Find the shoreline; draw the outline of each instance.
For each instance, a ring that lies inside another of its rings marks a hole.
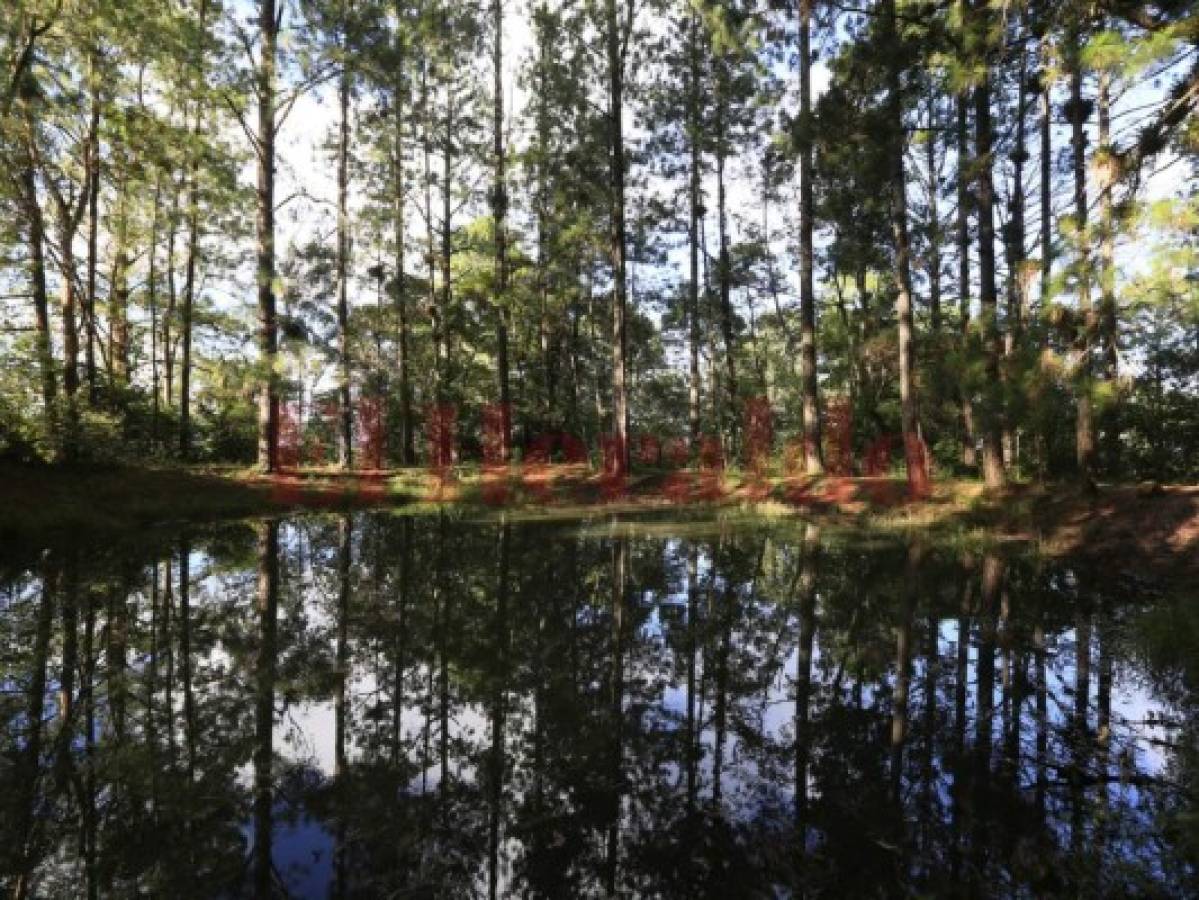
[[[572,520],[601,514],[632,515],[676,509],[699,513],[733,509],[771,517],[801,517],[845,528],[898,533],[923,532],[933,539],[967,535],[991,540],[1028,542],[1044,555],[1134,569],[1145,576],[1184,586],[1199,582],[1199,486],[1105,485],[1090,495],[1069,484],[1017,484],[996,495],[987,495],[978,481],[937,482],[928,497],[910,501],[903,479],[774,477],[754,480],[737,471],[696,473],[686,470],[638,470],[617,486],[582,466],[553,465],[486,475],[474,467],[457,469],[444,481],[422,468],[356,472],[311,468],[269,477],[247,468],[210,466],[98,467],[65,468],[0,464],[0,541],[26,547],[97,538],[149,528],[299,513],[378,508],[417,513],[446,507],[485,517],[505,512],[517,518]]]

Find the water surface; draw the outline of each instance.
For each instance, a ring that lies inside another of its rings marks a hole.
[[[231,525],[14,560],[0,571],[0,886],[15,896],[291,897],[636,896],[1195,896],[1199,891],[1199,608],[1183,599],[1161,599],[1118,572],[1080,572],[1024,555],[837,536],[794,522],[514,523],[372,513]]]

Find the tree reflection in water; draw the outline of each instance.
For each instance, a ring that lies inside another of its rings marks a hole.
[[[154,550],[51,551],[0,568],[0,879],[11,896],[572,896],[613,894],[675,896],[954,894],[1194,896],[1199,890],[1199,612],[1191,604],[1132,595],[1099,573],[1076,573],[1020,555],[843,539],[801,524],[560,525],[462,522],[444,514],[420,518],[361,513],[224,527],[165,538]]]

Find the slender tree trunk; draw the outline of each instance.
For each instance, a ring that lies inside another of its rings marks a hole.
[[[995,247],[990,73],[985,68],[974,90],[979,251],[980,314],[985,348],[987,383],[983,393],[982,424],[983,440],[982,463],[984,483],[989,490],[1001,489],[1006,483],[1003,461],[1001,432],[1002,404],[998,380],[1001,345],[998,323]],[[974,26],[979,30],[980,52],[986,57],[985,34],[990,18],[985,7],[977,4],[973,10]]]
[[[187,185],[187,207],[188,233],[180,327],[180,345],[179,451],[181,459],[188,460],[191,451],[190,384],[192,361],[192,338],[197,267],[200,250],[201,226],[199,211],[199,170],[201,153],[197,145],[201,140],[204,118],[202,101],[197,95],[192,132],[192,145],[189,149]],[[207,25],[208,0],[200,0],[198,14],[198,34],[196,52],[197,86],[203,84]],[[168,374],[167,396],[170,397],[170,378]],[[172,235],[176,225],[172,222]]]
[[[116,188],[118,193],[115,214],[114,252],[108,304],[109,345],[108,358],[109,368],[108,374],[111,385],[129,387],[129,327],[128,320],[130,259],[128,249],[127,181],[123,178]]]
[[[699,224],[701,204],[702,155],[701,86],[701,54],[699,12],[693,6],[688,21],[689,36],[687,86],[687,137],[689,148],[689,222],[688,226],[689,272],[687,319],[689,332],[689,435],[692,456],[698,453],[701,427],[700,320]]]
[[[431,336],[433,355],[433,396],[438,403],[444,402],[445,379],[444,374],[443,321],[436,288],[436,250],[435,227],[432,210],[432,118],[427,60],[422,60],[421,74],[422,147],[424,194],[424,215],[426,227],[427,300],[431,324]]]
[[[1101,292],[1099,328],[1101,332],[1103,357],[1102,372],[1104,380],[1115,390],[1119,373],[1118,356],[1118,315],[1116,291],[1115,242],[1115,219],[1112,192],[1114,176],[1104,165],[1099,170],[1100,230],[1100,270],[1099,279]],[[1111,72],[1103,71],[1099,74],[1098,97],[1098,131],[1099,153],[1111,153]],[[1119,413],[1118,407],[1112,406],[1103,412],[1106,464],[1112,473],[1119,471],[1120,442]],[[1116,392],[1111,399],[1119,398]]]
[[[1013,375],[1014,356],[1021,340],[1024,319],[1028,302],[1028,274],[1025,269],[1026,243],[1024,166],[1028,156],[1026,145],[1026,131],[1028,104],[1027,56],[1025,50],[1021,48],[1018,75],[1015,145],[1012,152],[1013,174],[1009,212],[1009,223],[1005,243],[1008,266],[1006,298],[1008,327],[1003,337],[1004,367],[1004,382],[1009,383]],[[1002,445],[1005,466],[1009,471],[1016,467],[1018,460],[1018,435],[1010,416],[1004,415]],[[1027,32],[1027,16],[1021,19],[1021,33]]]
[[[932,332],[939,335],[942,325],[942,303],[941,290],[942,238],[939,205],[940,184],[938,179],[937,138],[939,127],[936,95],[930,95],[928,103],[929,109],[929,126],[925,149],[928,174],[929,237],[927,276],[929,280],[929,303]]]
[[[157,253],[161,215],[161,174],[155,178],[155,185],[148,252],[147,298],[150,314],[150,351],[152,400],[151,441],[153,452],[157,453],[160,447],[159,435],[161,411],[159,353],[159,321]]]
[[[69,461],[78,455],[78,415],[77,396],[79,384],[78,369],[77,291],[75,283],[76,267],[73,246],[74,230],[69,224],[62,221],[62,217],[69,214],[65,211],[61,211],[58,231],[59,253],[62,282],[61,286],[63,364],[64,371],[63,382],[67,408],[67,419],[63,442],[64,455]]]
[[[605,14],[609,101],[609,195],[610,211],[608,249],[613,281],[612,324],[612,368],[613,426],[621,472],[629,469],[629,415],[626,379],[627,333],[626,329],[627,301],[625,199],[626,166],[623,125],[624,57],[621,22],[618,13],[618,0],[605,0]]]
[[[914,439],[920,434],[914,378],[915,366],[911,257],[905,189],[904,157],[905,145],[899,65],[899,61],[892,53],[888,66],[887,79],[889,124],[892,130],[889,142],[891,226],[895,252],[894,271],[897,289],[896,309],[899,352],[899,381],[902,429],[904,436],[906,463],[911,474],[921,463],[911,455]],[[896,22],[895,0],[885,0],[883,10],[885,31],[890,45],[895,46],[899,40]]]
[[[96,322],[98,249],[100,175],[100,155],[98,143],[90,145],[86,160],[86,176],[88,184],[86,297],[84,313],[86,334],[85,351],[85,369],[89,395],[89,403],[94,405],[98,400],[98,391],[95,352],[98,338]],[[102,111],[99,78],[96,68],[96,59],[94,53],[89,60],[91,118],[89,128],[91,133],[98,136]]]
[[[180,185],[172,178],[171,183],[171,200],[167,225],[165,270],[167,296],[162,325],[162,343],[164,382],[164,394],[168,406],[174,404],[175,341],[179,338],[173,336],[172,328],[179,305],[179,298],[176,281],[176,247],[179,225],[179,201]]]
[[[819,475],[824,471],[817,371],[816,322],[813,275],[814,177],[811,105],[811,54],[810,41],[812,0],[799,0],[800,44],[799,48],[801,141],[800,152],[800,309],[801,326],[800,373],[806,472],[810,475]]]
[[[339,399],[338,456],[340,466],[347,470],[353,466],[353,424],[351,398],[351,361],[349,327],[348,285],[350,243],[348,202],[350,135],[350,96],[352,76],[348,59],[349,49],[343,42],[338,94],[339,115],[337,165],[337,253],[336,258],[338,349],[338,395]]]
[[[1086,125],[1087,113],[1082,94],[1081,37],[1078,24],[1072,24],[1067,35],[1066,58],[1070,84],[1069,116],[1070,120],[1074,187],[1074,214],[1078,245],[1076,271],[1079,321],[1076,326],[1074,348],[1077,359],[1076,374],[1077,397],[1076,440],[1076,461],[1079,478],[1086,487],[1093,487],[1095,441],[1091,391],[1091,341],[1094,328],[1094,312],[1091,299],[1091,267],[1088,227],[1086,177]]]
[[[731,296],[731,262],[728,237],[727,198],[725,171],[727,155],[726,124],[728,85],[727,60],[721,55],[715,60],[716,72],[716,88],[714,129],[717,202],[718,253],[717,262],[717,286],[719,298],[719,318],[724,347],[725,372],[727,392],[727,444],[730,458],[735,454],[738,417],[738,383],[736,373],[736,343]]]
[[[405,262],[405,208],[406,192],[403,163],[404,131],[404,31],[404,0],[397,0],[395,9],[397,24],[395,38],[396,60],[393,105],[395,195],[394,199],[395,285],[398,326],[397,363],[399,386],[401,449],[400,457],[403,464],[409,466],[415,464],[414,431],[412,417],[412,395],[409,370],[409,332]]]
[[[29,276],[35,316],[36,346],[40,374],[46,437],[52,444],[59,439],[56,410],[57,384],[52,345],[45,258],[45,219],[37,193],[36,174],[30,153],[26,149],[20,174],[19,202],[26,225]],[[26,139],[33,140],[31,132]],[[31,129],[33,122],[26,122]]]
[[[275,273],[275,141],[276,137],[275,108],[276,54],[278,23],[275,0],[260,0],[259,21],[261,36],[260,60],[257,75],[258,118],[256,143],[257,163],[257,256],[258,346],[262,376],[258,408],[258,441],[257,464],[264,472],[276,472],[278,465],[279,406],[277,362],[278,338],[274,287]]]
[[[969,217],[971,204],[968,169],[970,155],[968,135],[968,106],[964,92],[956,97],[957,208],[957,223],[958,286],[961,336],[964,347],[969,348],[971,344],[970,322],[971,318],[970,244]],[[973,401],[969,388],[961,388],[961,401],[963,432],[963,447],[962,464],[973,470],[977,465],[976,440]]]
[[[504,102],[503,79],[503,0],[492,0],[494,47],[493,145],[494,177],[492,207],[495,249],[495,295],[497,344],[496,349],[497,384],[501,414],[501,455],[505,461],[509,458],[511,443],[511,403],[509,378],[508,341],[509,321],[506,217],[508,201],[505,173],[505,149],[503,128]]]
[[[452,274],[453,238],[452,214],[452,187],[454,160],[453,145],[455,138],[455,112],[451,85],[446,85],[446,112],[441,189],[442,213],[440,238],[441,248],[440,256],[441,274],[440,294],[441,342],[443,357],[443,390],[448,393],[451,385],[453,372],[451,347],[450,312],[453,295]]]
[[[1038,125],[1040,149],[1040,178],[1039,191],[1041,251],[1039,297],[1041,321],[1036,333],[1039,346],[1043,346],[1045,339],[1044,323],[1047,319],[1052,295],[1051,277],[1054,257],[1052,196],[1053,158],[1051,84],[1046,72],[1052,60],[1054,50],[1047,36],[1042,42],[1040,53],[1041,58],[1040,113]],[[1038,477],[1044,479],[1048,472],[1048,456],[1049,436],[1046,428],[1041,426],[1036,437],[1036,449]]]
[[[1052,58],[1052,47],[1047,37],[1042,44],[1041,55],[1040,114],[1038,123],[1040,147],[1040,180],[1039,191],[1041,252],[1039,297],[1042,315],[1046,314],[1052,293],[1051,280],[1054,251],[1052,232],[1053,226],[1052,191],[1053,157],[1051,84],[1045,71]]]

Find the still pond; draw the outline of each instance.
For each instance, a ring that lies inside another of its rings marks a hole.
[[[211,526],[4,559],[0,568],[0,889],[14,897],[524,897],[1199,896],[1199,601],[1160,594],[1130,572],[1083,572],[1016,548],[989,550],[829,533],[806,523],[729,519],[538,522],[360,513]]]

